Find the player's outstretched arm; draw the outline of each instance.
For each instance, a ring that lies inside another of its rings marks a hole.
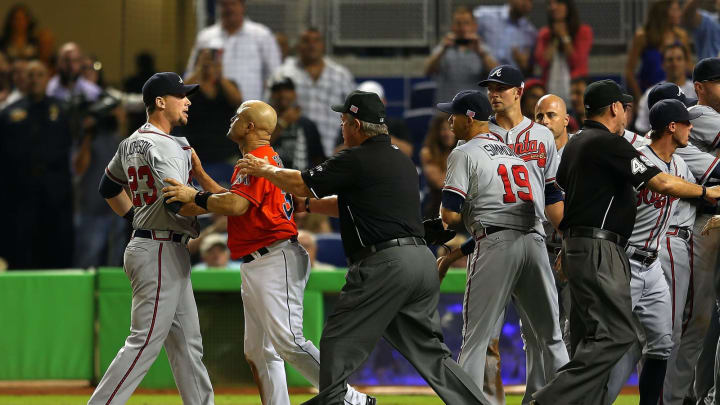
[[[720,186],[711,187],[707,188],[697,184],[689,182],[681,178],[665,173],[659,173],[650,179],[647,186],[650,190],[662,194],[680,198],[704,198],[714,204],[720,196]]]
[[[250,154],[246,154],[242,159],[238,160],[236,166],[240,169],[239,173],[245,175],[250,175],[265,178],[284,191],[292,194],[297,197],[308,197],[313,195],[302,178],[300,171],[296,170],[280,168],[269,164],[266,160],[258,158]]]
[[[209,212],[229,216],[236,216],[243,215],[248,209],[250,204],[248,200],[232,192],[224,192],[216,194],[207,192],[201,192],[191,187],[182,184],[175,179],[167,178],[163,180],[172,186],[167,186],[162,189],[166,203],[170,203],[179,202],[185,204],[183,208],[194,205],[200,208],[205,212]]]

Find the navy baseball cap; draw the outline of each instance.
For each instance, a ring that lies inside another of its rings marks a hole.
[[[177,74],[173,72],[159,72],[161,73],[156,73],[145,82],[142,89],[143,101],[146,106],[153,105],[156,97],[161,97],[167,95],[183,95],[187,96],[195,92],[199,88],[199,84],[185,85],[181,77]]]
[[[332,105],[331,109],[337,112],[349,114],[358,119],[370,123],[381,124],[385,123],[386,113],[384,104],[376,93],[367,92],[356,90],[348,95],[344,104]]]
[[[623,92],[620,87],[615,81],[608,79],[604,80],[596,81],[588,85],[584,93],[584,105],[586,110],[593,111],[610,105],[615,102],[620,101],[625,105],[630,103],[633,101],[633,97]]]
[[[458,114],[465,115],[479,121],[487,121],[493,112],[487,97],[482,91],[476,90],[463,90],[456,94],[451,102],[437,104],[437,109],[443,112],[451,114]]]
[[[700,116],[702,112],[695,109],[689,111],[681,101],[676,99],[666,99],[658,101],[650,110],[649,117],[651,128],[655,131],[662,131],[666,126],[672,122],[688,122]]]
[[[693,71],[693,82],[698,82],[720,80],[720,58],[714,57],[703,59],[696,64]]]
[[[647,103],[649,109],[659,101],[667,99],[675,99],[680,101],[687,107],[697,104],[698,99],[687,97],[682,91],[680,87],[673,83],[665,82],[666,83],[657,84],[649,91]]]
[[[490,82],[494,82],[515,87],[523,87],[524,77],[521,71],[512,65],[500,65],[493,69],[492,69],[487,78],[477,84],[482,87],[487,87]]]

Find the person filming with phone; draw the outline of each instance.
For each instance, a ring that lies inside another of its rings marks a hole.
[[[240,154],[234,144],[226,138],[227,124],[234,115],[237,108],[243,101],[243,96],[235,83],[223,75],[222,60],[222,49],[204,48],[198,51],[193,73],[185,80],[185,84],[199,84],[199,90],[190,97],[192,103],[189,112],[195,119],[189,121],[187,126],[176,128],[177,134],[188,138],[204,165],[205,170],[215,178],[222,179],[229,179],[233,171],[233,164]]]
[[[425,74],[433,76],[437,84],[436,100],[444,101],[452,99],[460,90],[472,88],[476,88],[477,82],[485,78],[488,72],[499,64],[493,57],[490,51],[477,34],[477,23],[470,9],[461,5],[454,10],[452,18],[451,30],[435,48],[427,60],[425,66]]]

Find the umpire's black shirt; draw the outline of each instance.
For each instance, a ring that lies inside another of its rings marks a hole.
[[[564,217],[560,225],[561,231],[576,226],[600,228],[617,233],[628,240],[634,227],[637,206],[636,192],[646,186],[649,179],[662,172],[647,159],[641,155],[622,137],[609,131],[603,124],[587,119],[582,130],[572,137],[564,150],[557,174],[558,184],[566,191],[565,200]]]
[[[341,232],[345,254],[349,257],[364,247],[397,238],[414,236],[423,238],[424,234],[420,213],[418,174],[412,161],[392,144],[388,135],[377,135],[368,139],[360,145],[343,150],[320,165],[302,172],[302,178],[316,198],[337,194]]]

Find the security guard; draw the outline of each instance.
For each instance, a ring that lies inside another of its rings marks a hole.
[[[299,207],[309,212],[339,216],[344,247],[350,266],[338,303],[326,323],[321,340],[320,393],[305,404],[324,404],[341,405],[346,391],[346,380],[366,359],[382,336],[410,361],[446,403],[456,405],[485,403],[481,391],[451,357],[451,353],[444,343],[437,308],[439,296],[439,281],[434,257],[425,244],[418,192],[418,177],[412,161],[391,143],[385,123],[385,108],[379,97],[373,93],[355,91],[348,96],[344,104],[332,106],[333,110],[342,113],[342,133],[347,148],[320,165],[302,172],[275,167],[249,155],[238,163],[241,173],[267,178],[288,193],[309,197]]]
[[[587,119],[582,130],[567,143],[558,172],[558,183],[566,191],[564,217],[559,227],[563,232],[562,268],[567,276],[573,300],[570,317],[570,333],[573,356],[570,362],[560,369],[555,379],[534,395],[534,403],[543,405],[558,404],[607,404],[607,384],[610,370],[638,338],[634,328],[630,290],[630,266],[625,249],[634,226],[636,211],[636,193],[645,187],[655,192],[680,198],[698,198],[717,199],[720,195],[720,187],[706,188],[662,172],[622,138],[626,124],[625,107],[632,102],[632,97],[623,93],[618,85],[610,79],[589,84],[584,96]],[[664,376],[664,367],[653,371],[640,386],[641,400],[659,394]]]
[[[74,232],[72,218],[73,211],[71,175],[70,168],[72,139],[66,103],[45,94],[49,76],[46,66],[38,61],[30,61],[28,65],[28,91],[25,97],[10,105],[0,112],[0,149],[3,157],[0,161],[0,168],[3,174],[3,200],[0,204],[4,217],[2,235],[0,239],[0,257],[5,257],[11,269],[67,268],[72,266]]]

